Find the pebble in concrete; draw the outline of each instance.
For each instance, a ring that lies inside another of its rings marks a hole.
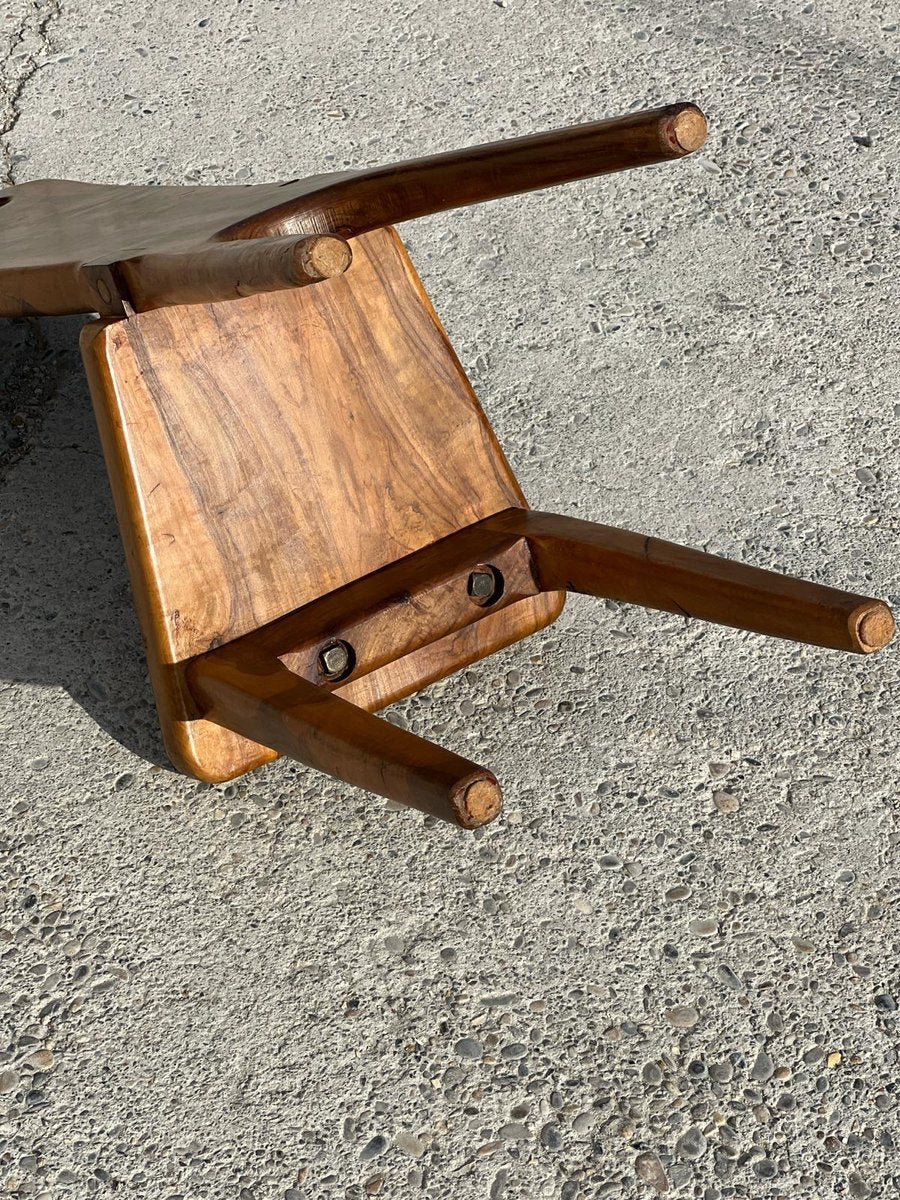
[[[898,1111],[897,652],[860,660],[572,595],[557,625],[392,708],[393,720],[496,769],[507,803],[499,824],[469,838],[284,761],[216,787],[165,770],[122,553],[77,350],[81,318],[0,323],[0,704],[0,1188],[29,1199],[107,1194],[282,1200],[375,1196],[505,1200],[898,1195]],[[454,5],[352,5],[105,5],[7,0],[0,23],[0,165],[5,179],[74,178],[171,184],[247,184],[394,160],[689,96],[710,114],[711,141],[697,158],[432,217],[400,230],[531,502],[897,600],[896,230],[894,31],[881,4],[688,6],[666,22],[649,6],[507,2]]]

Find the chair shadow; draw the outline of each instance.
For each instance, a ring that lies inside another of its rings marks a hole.
[[[81,317],[0,321],[0,448],[5,477],[0,473],[0,615],[0,678],[13,683],[63,688],[91,718],[127,749],[158,765],[169,765],[160,734],[113,504],[78,348]]]

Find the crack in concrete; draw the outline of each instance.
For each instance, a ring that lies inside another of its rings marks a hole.
[[[0,157],[3,163],[3,182],[7,185],[14,184],[15,156],[10,146],[10,139],[22,114],[22,97],[27,86],[45,64],[46,56],[51,50],[50,27],[60,14],[62,0],[32,0],[19,25],[12,33],[8,52],[0,65],[0,79],[3,83],[3,95],[0,101]],[[19,53],[26,44],[30,48],[24,53]]]
[[[0,374],[0,486],[4,483],[9,467],[28,452],[42,424],[47,405],[56,390],[58,379],[57,356],[48,341],[44,327],[39,320],[30,317],[14,321],[4,321],[0,336],[0,355],[3,369]],[[22,99],[27,86],[45,64],[51,48],[50,27],[61,12],[61,0],[29,0],[21,19],[9,38],[8,50],[0,63],[0,160],[2,175],[2,185],[14,185],[16,156],[9,143],[22,113]]]

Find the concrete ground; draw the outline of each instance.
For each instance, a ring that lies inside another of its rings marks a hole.
[[[117,530],[76,349],[79,318],[1,324],[0,341],[2,792],[0,799],[0,1195],[49,1199],[117,1195],[169,1200],[290,1200],[369,1196],[528,1200],[545,1197],[894,1197],[900,1187],[899,650],[861,660],[577,597],[554,628],[392,709],[392,719],[492,766],[506,787],[506,815],[474,837],[437,825],[284,761],[223,787],[202,786],[163,767]],[[401,231],[531,501],[541,507],[591,517],[898,601],[898,12],[887,0],[603,4],[597,0],[399,0],[104,4],[91,0],[5,0],[0,18],[2,169],[11,182],[51,176],[122,182],[255,182],[378,162],[693,98],[711,118],[709,146],[694,159],[425,219]]]

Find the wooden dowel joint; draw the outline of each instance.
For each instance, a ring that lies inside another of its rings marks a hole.
[[[301,238],[296,245],[294,256],[296,284],[301,285],[307,281],[322,280],[334,277],[346,271],[352,262],[352,251],[347,241],[338,236],[327,234]]]

